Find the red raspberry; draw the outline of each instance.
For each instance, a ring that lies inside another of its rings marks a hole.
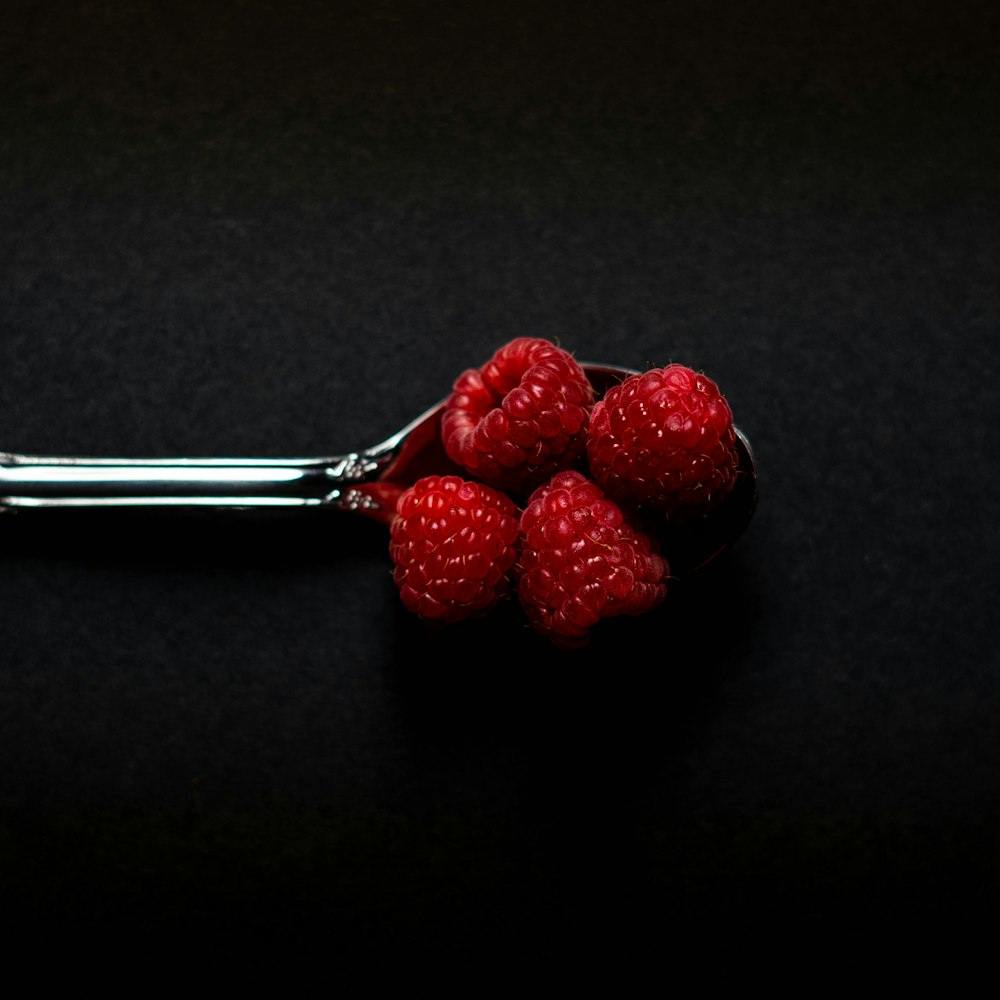
[[[672,364],[629,377],[609,390],[595,406],[591,420],[587,451],[591,473],[596,482],[616,501],[666,513],[678,519],[713,509],[733,488],[737,479],[738,457],[732,411],[713,380],[683,365]]]
[[[577,471],[562,472],[532,494],[521,517],[522,549],[518,593],[522,605],[533,627],[560,647],[579,648],[589,640],[590,629],[604,617],[644,614],[666,598],[668,566],[652,540],[627,522],[621,509],[594,483]]]
[[[492,609],[509,588],[509,574],[516,560],[519,531],[517,508],[508,497],[483,484],[467,481],[457,476],[430,475],[420,479],[401,494],[390,530],[390,554],[394,563],[394,579],[405,607],[423,618],[441,622],[455,622],[485,614]]]
[[[494,354],[493,358],[480,369],[468,369],[456,381],[441,420],[442,438],[448,457],[477,479],[516,494],[526,494],[557,472],[574,466],[584,458],[588,420],[596,395],[583,369],[569,353],[544,339],[524,337],[513,340]]]

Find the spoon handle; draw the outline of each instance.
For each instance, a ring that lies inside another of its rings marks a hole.
[[[384,451],[373,449],[337,457],[304,459],[126,459],[47,457],[0,453],[0,510],[31,508],[200,507],[228,509],[331,506],[346,509],[364,509],[367,495],[357,488],[376,480],[387,459]]]

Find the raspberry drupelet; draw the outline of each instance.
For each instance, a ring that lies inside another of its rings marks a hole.
[[[401,494],[390,529],[390,554],[394,564],[394,579],[406,608],[426,620],[443,623],[457,622],[486,614],[509,592],[511,571],[516,561],[519,531],[518,510],[511,499],[486,485],[451,476],[430,475],[419,480]]]
[[[621,509],[593,482],[577,471],[566,471],[534,491],[521,517],[522,546],[518,587],[519,600],[533,628],[561,648],[579,648],[588,642],[591,628],[602,619],[620,615],[637,615],[652,610],[666,598],[669,567],[651,538],[628,523]]]
[[[676,363],[631,376],[609,390],[594,408],[590,423],[587,451],[591,475],[608,495],[623,504],[657,511],[679,520],[711,511],[731,492],[736,482],[739,463],[732,412],[714,380],[683,365]]]
[[[519,337],[504,345],[482,368],[466,370],[455,382],[441,422],[442,440],[449,458],[474,478],[522,497],[556,473],[577,466],[585,458],[587,427],[595,399],[594,390],[584,371],[569,352],[542,338]]]

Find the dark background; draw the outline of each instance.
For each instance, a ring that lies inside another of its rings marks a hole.
[[[707,941],[720,962],[757,937],[787,957],[790,937],[875,943],[891,930],[962,933],[1000,890],[1000,660],[995,651],[1000,237],[998,7],[984,2],[692,3],[233,2],[15,3],[0,13],[0,448],[13,452],[119,456],[325,455],[374,444],[447,393],[456,375],[523,333],[553,338],[582,358],[642,368],[681,360],[718,380],[758,455],[761,506],[730,557],[646,619],[602,624],[588,651],[557,655],[512,614],[443,633],[426,631],[398,606],[383,528],[353,516],[86,516],[26,513],[0,516],[0,888],[5,919],[32,935],[171,948],[175,956],[231,946],[255,955],[315,946],[330,964],[375,963],[405,953],[599,956],[616,944],[670,963]]]

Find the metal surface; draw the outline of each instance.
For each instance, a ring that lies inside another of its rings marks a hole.
[[[324,506],[352,510],[364,505],[356,488],[379,481],[419,442],[429,447],[428,437],[435,431],[443,403],[438,404],[382,443],[358,452],[332,457],[275,459],[229,458],[136,459],[130,458],[48,457],[0,453],[0,509],[37,508],[176,507],[212,507],[222,509]]]

